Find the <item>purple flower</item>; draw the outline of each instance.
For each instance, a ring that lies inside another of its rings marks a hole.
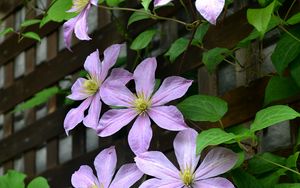
[[[104,51],[104,59],[102,63],[99,58],[99,54],[98,50],[89,55],[84,63],[84,67],[88,74],[87,78],[78,78],[74,84],[71,89],[71,95],[68,96],[69,99],[74,100],[85,100],[76,108],[71,109],[66,116],[64,122],[64,127],[67,134],[71,130],[78,124],[83,121],[84,125],[91,128],[95,129],[98,125],[100,116],[101,108],[100,94],[101,86],[103,82],[107,76],[109,69],[115,64],[118,57],[120,51],[121,45],[117,44],[111,46]],[[123,69],[114,69],[111,74],[110,79],[112,83],[118,79],[126,84],[132,77],[131,73]],[[89,108],[88,114],[84,118],[84,112]]]
[[[143,174],[137,167],[134,163],[130,164],[126,164],[120,167],[113,180],[113,177],[116,169],[117,159],[116,152],[114,147],[110,147],[101,151],[95,159],[94,164],[97,174],[97,178],[94,174],[92,168],[86,165],[81,166],[78,171],[74,172],[71,178],[72,185],[76,188],[120,188],[120,187],[124,188],[128,188],[137,182],[143,175]]]
[[[78,39],[81,40],[91,40],[91,39],[88,35],[87,17],[90,9],[92,4],[93,5],[97,6],[98,0],[73,0],[73,4],[72,8],[67,12],[72,12],[79,13],[77,16],[71,19],[64,23],[63,27],[64,33],[64,41],[67,48],[71,51],[70,47],[71,45],[72,35],[73,31]]]
[[[196,0],[195,4],[198,11],[203,17],[205,19],[212,24],[216,25],[216,21],[218,17],[221,13],[223,9],[225,4],[225,0]],[[167,4],[173,0],[155,0],[154,2],[154,6],[162,6]]]
[[[197,167],[200,156],[196,156],[196,142],[197,132],[191,128],[178,133],[174,141],[174,148],[176,157],[180,167],[180,171],[168,160],[164,154],[158,151],[151,151],[143,153],[136,157],[135,160],[138,167],[143,173],[155,177],[144,182],[139,188],[186,188],[190,187],[197,188],[234,188],[234,185],[226,179],[221,177],[215,177],[230,170],[235,164],[237,160],[237,155],[229,149],[218,147],[211,150],[206,156],[198,168]]]
[[[102,137],[110,136],[132,121],[136,117],[137,117],[129,133],[128,138],[129,145],[134,153],[137,155],[148,150],[152,137],[152,132],[150,118],[161,128],[173,131],[178,131],[186,129],[187,126],[181,113],[175,106],[171,105],[167,106],[165,104],[184,95],[192,83],[192,81],[176,76],[172,76],[165,79],[159,89],[153,94],[155,83],[155,72],[157,65],[156,58],[148,58],[138,65],[134,72],[133,76],[137,93],[133,94],[124,84],[117,84],[107,81],[104,83],[100,92],[102,99],[107,105],[116,106],[126,108],[120,109],[113,109],[108,111],[101,117],[98,131],[98,135]]]

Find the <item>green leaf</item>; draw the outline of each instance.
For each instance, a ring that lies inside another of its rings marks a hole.
[[[22,173],[12,170],[10,170],[4,175],[4,179],[5,177],[7,184],[10,186],[8,187],[15,188],[25,188],[25,184],[24,181],[26,177],[26,175]]]
[[[235,135],[231,133],[227,133],[223,130],[219,128],[211,128],[211,129],[203,131],[197,136],[197,154],[200,154],[204,148],[205,148],[208,146],[213,146],[221,144],[231,140],[235,138]]]
[[[177,106],[182,113],[183,113],[186,118],[195,121],[205,121],[216,122],[218,121],[224,116],[228,109],[227,103],[223,100],[217,97],[204,95],[195,95],[190,97],[189,97],[177,105]]]
[[[289,156],[286,162],[286,166],[289,168],[293,168],[293,169],[297,168],[297,163],[299,156],[299,154],[300,152],[297,152],[293,154],[294,155]]]
[[[41,41],[41,40],[40,36],[36,33],[32,32],[25,32],[27,33],[22,33],[22,36],[25,38],[33,39],[39,42]]]
[[[273,0],[258,0],[259,4],[263,7],[264,7],[271,3]]]
[[[141,4],[142,4],[145,10],[148,10],[149,8],[149,6],[152,0],[142,0]]]
[[[48,101],[50,97],[51,97],[58,93],[59,92],[59,88],[55,86],[50,88],[45,89],[38,93],[32,98],[25,102],[17,106],[14,110],[14,112],[21,111],[32,108],[36,106],[44,103]]]
[[[192,44],[194,45],[199,44],[201,45],[203,43],[203,39],[207,32],[209,28],[210,24],[207,22],[202,24],[197,28]]]
[[[268,28],[269,22],[270,22],[273,11],[274,10],[276,1],[273,1],[271,4],[264,8],[258,9],[248,9],[247,12],[247,16],[248,22],[256,28],[256,29],[260,34],[261,38],[263,37]]]
[[[296,40],[292,37],[289,35],[285,33],[282,37],[277,44],[275,49],[271,56],[272,62],[274,65],[279,74],[282,75],[284,70],[288,67],[288,66],[300,53],[300,42]],[[299,38],[300,36],[300,27],[297,28],[297,29],[290,31],[292,34]]]
[[[300,54],[290,65],[290,72],[293,79],[296,83],[298,86],[299,88],[300,86]]]
[[[21,25],[21,27],[25,27],[40,23],[42,21],[38,19],[31,19],[29,20],[25,20]]]
[[[286,170],[284,169],[280,169],[274,172],[269,175],[265,175],[263,178],[259,179],[259,182],[266,188],[272,187],[272,188],[278,183],[281,176],[285,175]]]
[[[284,77],[276,76],[272,76],[272,77],[269,81],[267,86],[265,92],[264,104],[266,105],[271,103],[272,102],[288,98],[296,95],[300,93],[300,87],[298,87],[294,80],[290,77]]]
[[[247,171],[252,174],[257,175],[258,175],[274,171],[275,171],[281,168],[279,167],[264,160],[263,160],[259,158],[263,158],[273,162],[281,165],[285,165],[286,163],[286,158],[270,153],[264,153],[259,155],[261,157],[254,157],[248,161],[248,167]]]
[[[214,48],[208,51],[203,53],[202,61],[205,65],[207,68],[209,72],[211,72],[215,71],[216,67],[231,53],[231,51],[225,48],[220,48],[216,47],[218,48]]]
[[[255,140],[256,139],[256,135],[251,131],[247,128],[243,126],[245,125],[237,125],[239,126],[234,126],[227,129],[226,128],[226,132],[231,133],[235,135],[235,137],[234,139],[227,142],[224,144],[234,144],[232,143],[240,142],[244,140],[249,139]]]
[[[136,37],[132,43],[130,47],[133,50],[140,50],[146,48],[152,40],[155,35],[156,35],[157,31],[157,30],[152,29],[154,30],[147,30],[143,32]]]
[[[232,170],[231,174],[234,182],[237,187],[238,188],[264,188],[256,178],[250,174],[241,169],[237,169],[233,171]]]
[[[284,183],[282,184],[278,184],[273,187],[275,188],[299,188],[300,187],[300,183]]]
[[[128,26],[135,22],[142,20],[151,18],[151,17],[146,11],[144,12],[134,12],[130,17],[128,21]]]
[[[42,177],[38,177],[34,179],[28,184],[27,188],[50,188],[50,187],[46,179]]]
[[[255,132],[256,131],[261,130],[268,127],[281,122],[294,119],[297,117],[300,117],[300,114],[288,106],[282,105],[275,105],[277,106],[272,106],[259,111],[260,112],[257,112],[254,122],[251,125],[251,131]]]
[[[188,48],[189,40],[183,37],[178,39],[174,42],[173,42],[171,46],[165,55],[165,56],[169,56],[171,62],[174,62],[178,56],[180,56],[185,50],[186,52],[187,46]]]
[[[122,2],[126,0],[106,0],[106,3],[108,6],[115,7],[117,6]]]
[[[290,25],[294,25],[300,22],[300,12],[297,13],[288,19],[286,23]]]
[[[72,0],[53,0],[51,3],[49,10],[46,13],[40,24],[40,27],[42,27],[47,23],[50,21],[59,22],[61,22],[65,20],[69,20],[69,19],[74,17],[78,14],[76,13],[72,13],[66,12],[71,8],[72,4]]]
[[[4,30],[0,32],[0,36],[4,36],[10,33],[14,32],[14,29],[10,27],[8,28],[7,28]]]

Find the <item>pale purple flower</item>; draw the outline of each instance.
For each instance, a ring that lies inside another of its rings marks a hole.
[[[212,24],[216,25],[216,21],[219,16],[221,13],[225,5],[225,0],[196,0],[195,5],[197,10],[203,17],[205,19]],[[156,7],[159,6],[163,6],[174,0],[155,0],[154,2],[154,6]]]
[[[64,121],[64,127],[67,134],[71,130],[82,121],[85,126],[95,129],[98,125],[100,117],[101,107],[102,106],[100,94],[101,86],[108,74],[109,69],[116,63],[120,50],[121,46],[122,45],[116,44],[111,46],[104,51],[104,58],[102,63],[99,58],[99,54],[98,50],[89,55],[84,63],[84,67],[88,74],[87,78],[78,78],[74,84],[71,89],[71,95],[68,96],[69,99],[77,101],[84,100],[80,105],[76,108],[71,109],[67,114]],[[123,69],[114,69],[111,74],[110,79],[111,82],[117,81],[117,79],[125,84],[132,79],[132,75],[127,71]],[[88,114],[84,117],[84,113],[89,107]]]
[[[126,164],[120,167],[113,180],[113,178],[116,168],[117,161],[116,150],[112,145],[112,147],[105,149],[98,154],[94,161],[94,165],[97,173],[97,176],[94,175],[92,168],[87,165],[82,165],[78,171],[74,172],[71,178],[71,182],[74,187],[77,188],[128,188],[137,182],[144,174],[137,168],[136,164],[132,163],[130,164]]]
[[[177,169],[167,158],[164,154],[158,151],[149,151],[141,154],[135,158],[136,164],[141,171],[146,174],[155,177],[144,182],[139,188],[191,188],[189,187],[198,188],[234,188],[234,185],[227,179],[220,177],[216,177],[230,170],[234,166],[237,161],[237,155],[229,149],[218,147],[211,150],[209,152],[205,157],[198,168],[197,167],[200,157],[196,155],[196,142],[197,132],[191,128],[178,133],[174,141],[174,148],[176,157],[179,164],[180,170]]]
[[[115,84],[108,81],[104,83],[100,92],[101,97],[104,103],[111,106],[126,107],[121,109],[113,109],[108,111],[101,117],[99,125],[98,135],[102,137],[110,136],[132,121],[136,117],[137,117],[129,133],[128,138],[129,146],[136,155],[140,153],[148,150],[152,137],[151,123],[150,118],[160,127],[167,130],[176,131],[185,130],[187,126],[181,113],[174,105],[165,105],[165,104],[184,95],[192,83],[192,81],[178,76],[172,76],[165,79],[159,89],[153,94],[155,83],[155,72],[157,65],[156,58],[148,58],[138,65],[134,71],[133,78],[135,82],[136,94],[134,94],[123,84]]]
[[[98,0],[73,0],[73,5],[71,9],[67,12],[72,12],[79,13],[76,17],[72,18],[66,22],[65,22],[63,26],[64,34],[64,41],[67,48],[71,51],[70,46],[71,48],[72,35],[74,30],[74,32],[76,37],[80,40],[90,40],[92,39],[88,36],[88,32],[87,17],[92,4],[93,5],[97,6]]]

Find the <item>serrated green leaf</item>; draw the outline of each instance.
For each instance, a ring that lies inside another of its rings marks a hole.
[[[288,106],[282,105],[275,105],[277,106],[272,106],[259,111],[260,112],[257,112],[254,122],[251,125],[251,131],[255,132],[256,131],[261,130],[268,127],[284,121],[295,119],[296,117],[300,117],[300,114]]]
[[[287,77],[273,76],[269,81],[265,91],[264,104],[266,105],[271,103],[275,101],[286,99],[286,98],[294,96],[300,93],[300,88],[296,83],[291,77]]]
[[[146,10],[143,14],[143,12],[134,12],[130,17],[128,21],[128,26],[135,22],[146,19],[150,19],[152,17],[148,14],[147,14]]]
[[[25,27],[40,23],[42,21],[38,19],[31,19],[29,20],[25,20],[21,25],[21,27]]]
[[[187,46],[188,48],[189,40],[187,39],[182,37],[182,38],[177,39],[176,41],[172,43],[171,47],[169,49],[166,53],[165,56],[169,56],[171,62],[174,62],[178,56],[180,56],[185,50],[186,52]]]
[[[25,102],[17,106],[14,110],[14,112],[21,111],[32,108],[39,105],[44,103],[48,101],[50,97],[51,97],[58,93],[59,92],[59,88],[55,86],[50,88],[45,89],[38,93],[32,98]]]
[[[285,22],[290,25],[294,25],[300,22],[300,12],[297,13],[291,17]]]
[[[263,37],[268,28],[269,23],[274,10],[276,1],[273,1],[271,4],[264,8],[258,9],[248,9],[247,12],[247,19],[250,24],[253,25],[260,34],[261,38]]]
[[[202,61],[205,65],[207,67],[208,71],[212,73],[216,68],[231,52],[231,51],[225,48],[220,48],[216,47],[218,48],[214,48],[208,51],[203,53]]]
[[[28,184],[27,188],[50,188],[50,187],[46,179],[42,177],[38,177],[34,179]]]
[[[152,0],[142,0],[141,4],[142,4],[145,10],[148,10],[149,8],[149,6]]]
[[[152,29],[154,30],[147,30],[143,32],[136,37],[132,43],[130,47],[133,50],[140,50],[146,48],[152,40],[155,35],[156,35],[157,31],[157,30]]]
[[[207,32],[209,28],[210,24],[208,22],[201,24],[197,29],[192,43],[193,45],[197,44],[201,44],[200,45],[203,43],[203,39]]]
[[[41,41],[41,40],[40,36],[36,33],[32,32],[25,32],[27,33],[22,33],[22,36],[25,38],[33,39],[39,42]]]
[[[231,133],[228,133],[223,130],[219,128],[213,128],[201,132],[197,137],[197,144],[196,148],[197,150],[197,154],[200,154],[204,148],[205,148],[208,146],[213,146],[221,144],[231,140],[235,138],[235,135]]]
[[[183,113],[186,118],[195,121],[203,121],[216,122],[218,121],[224,116],[228,109],[227,103],[223,100],[217,97],[204,95],[196,95],[189,97],[177,105],[178,109]]]

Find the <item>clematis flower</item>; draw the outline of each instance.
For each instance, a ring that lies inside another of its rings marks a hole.
[[[196,0],[195,5],[197,10],[203,17],[205,19],[212,24],[216,25],[216,21],[218,17],[221,13],[223,9],[225,4],[225,0]],[[174,0],[155,0],[154,2],[154,6],[156,7],[159,6],[163,6]]]
[[[76,17],[72,18],[66,22],[65,22],[63,26],[64,34],[64,41],[67,48],[71,51],[70,47],[71,45],[72,35],[73,31],[78,39],[81,40],[91,40],[91,39],[88,35],[87,17],[90,9],[92,4],[93,5],[97,6],[98,0],[73,0],[73,5],[69,11],[68,9],[68,12],[72,12],[79,13]]]
[[[68,96],[69,99],[77,101],[84,100],[80,105],[76,108],[71,109],[67,114],[64,121],[64,126],[66,134],[82,121],[85,126],[95,129],[98,125],[100,117],[101,107],[102,106],[100,94],[101,86],[103,82],[106,78],[108,74],[109,69],[115,64],[118,57],[120,51],[121,45],[117,44],[111,46],[104,51],[104,59],[102,63],[99,58],[99,54],[98,50],[89,55],[84,63],[84,67],[88,74],[87,78],[78,78],[74,84],[71,89],[71,95]],[[132,78],[132,74],[127,71],[123,69],[115,69],[111,74],[110,81],[113,82],[118,80],[126,83]],[[86,117],[84,117],[84,113],[89,107],[88,113]]]
[[[153,94],[155,83],[155,72],[157,65],[156,58],[148,58],[138,65],[134,71],[133,78],[135,82],[136,94],[134,94],[123,84],[115,84],[110,81],[103,83],[100,93],[101,97],[104,103],[111,106],[126,107],[122,109],[113,109],[108,111],[101,117],[97,132],[99,136],[104,137],[112,135],[129,123],[136,117],[137,117],[129,133],[128,138],[129,146],[136,155],[140,153],[148,150],[152,137],[152,132],[150,118],[160,127],[167,130],[176,131],[185,130],[187,126],[181,113],[175,106],[165,104],[184,95],[192,83],[192,81],[178,76],[172,76],[165,79],[159,89]]]
[[[137,182],[143,175],[143,174],[137,167],[134,163],[122,165],[113,179],[114,174],[116,169],[117,160],[116,151],[114,147],[112,147],[105,149],[98,154],[94,161],[94,165],[97,173],[97,178],[94,174],[92,168],[87,165],[83,165],[72,175],[71,180],[72,185],[76,188],[120,188],[120,187],[124,188],[128,188]]]
[[[234,185],[227,179],[220,177],[215,177],[230,170],[235,164],[237,160],[237,155],[229,149],[219,147],[211,149],[197,169],[197,165],[200,157],[196,155],[196,142],[197,132],[191,128],[178,133],[174,141],[174,148],[176,157],[180,167],[180,171],[168,160],[164,154],[158,151],[149,151],[141,154],[135,158],[136,164],[141,171],[146,174],[155,177],[144,182],[139,188],[191,188],[189,187],[198,188],[234,188]]]

